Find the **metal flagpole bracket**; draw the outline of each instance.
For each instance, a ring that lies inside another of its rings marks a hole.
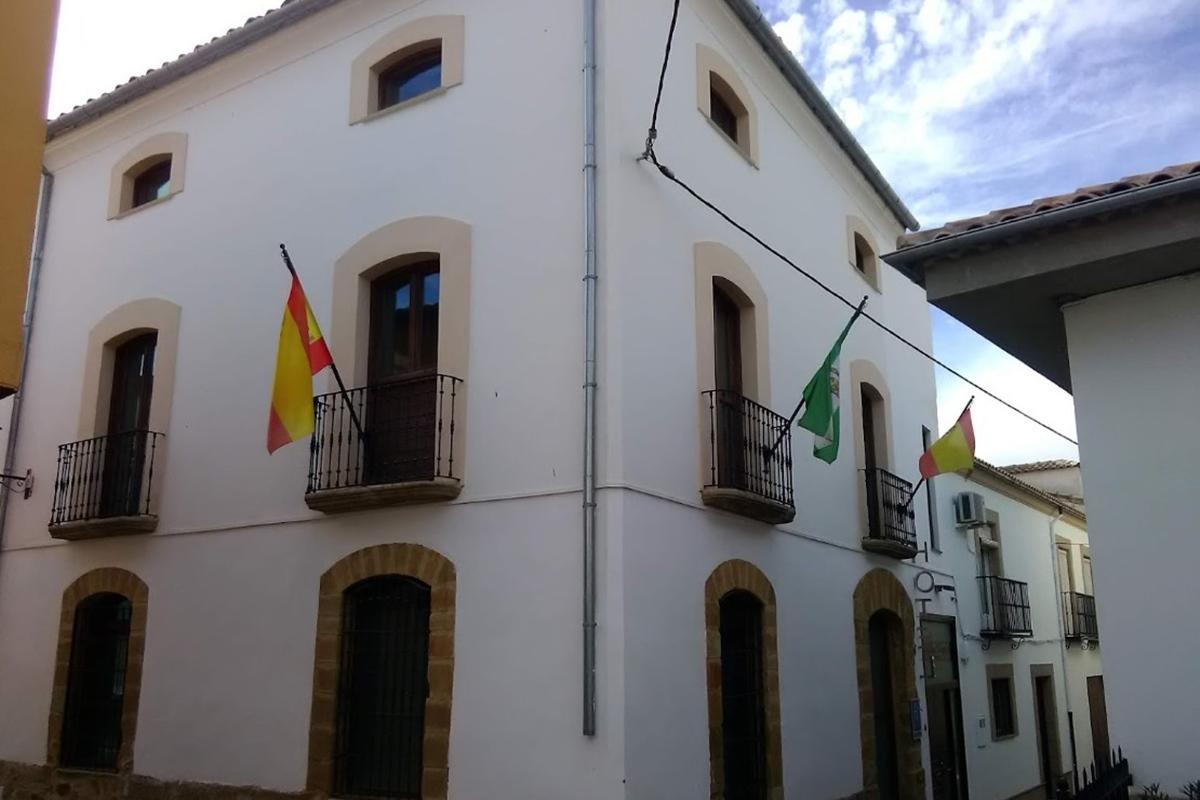
[[[24,476],[0,473],[0,486],[10,492],[14,492],[21,488],[23,499],[27,499],[31,498],[34,483],[33,472],[28,468]]]

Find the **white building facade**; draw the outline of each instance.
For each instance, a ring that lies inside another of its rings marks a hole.
[[[639,161],[671,6],[599,3],[597,582],[595,731],[585,733],[582,510],[585,209],[580,36],[587,4],[299,0],[55,123],[45,161],[54,181],[43,232],[34,327],[9,466],[36,476],[30,497],[9,496],[0,559],[0,783],[13,798],[55,791],[98,797],[211,794],[543,798],[850,797],[965,797],[962,774],[937,788],[928,742],[955,726],[927,712],[921,614],[953,621],[965,720],[982,715],[985,680],[969,670],[1003,654],[973,650],[975,569],[967,537],[956,536],[948,496],[918,492],[910,516],[897,510],[936,417],[932,365],[865,320],[842,348],[842,454],[831,466],[810,457],[809,433],[771,443],[851,312]],[[845,298],[868,296],[871,315],[928,352],[931,335],[923,291],[874,256],[914,222],[799,71],[739,1],[697,0],[683,4],[659,120],[658,158]],[[321,372],[315,440],[265,453],[280,306],[289,285],[276,248],[285,241],[350,393]],[[1037,774],[1009,775],[968,735],[959,747],[974,798],[1007,798],[1041,784]],[[1013,665],[1014,687],[1038,664],[1061,676],[1051,614],[1036,613],[1037,656]]]

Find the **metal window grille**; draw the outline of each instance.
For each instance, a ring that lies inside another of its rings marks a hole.
[[[981,635],[990,637],[1011,638],[1032,635],[1031,614],[1027,583],[993,576],[980,576],[979,580],[983,613]]]
[[[722,736],[725,790],[724,797],[728,800],[767,800],[765,729],[764,664],[762,625],[762,604],[751,593],[735,590],[720,600],[721,677],[722,689]]]
[[[864,470],[867,490],[869,538],[893,542],[915,549],[917,545],[914,507],[909,501],[913,488],[911,483],[883,469],[874,468]]]
[[[463,381],[446,375],[432,375],[318,396],[314,399],[315,431],[311,441],[308,493],[350,487],[446,479],[457,480],[454,459],[456,405]]]
[[[794,507],[792,466],[791,434],[786,418],[736,392],[728,390],[712,390],[703,393],[708,410],[711,459],[708,486],[739,489],[781,504]]]
[[[110,592],[89,596],[78,604],[75,614],[61,742],[60,764],[67,767],[108,771],[115,770],[122,739],[121,723],[125,690],[125,677],[132,606],[127,598]]]
[[[414,578],[393,575],[369,578],[352,586],[344,592],[335,751],[335,785],[338,796],[407,799],[421,798],[425,705],[428,694],[427,678],[430,607],[430,587]]]
[[[162,434],[144,430],[135,430],[61,445],[59,449],[51,521],[52,525],[88,520],[152,514],[151,499],[157,448]]]
[[[1064,619],[1067,638],[1098,640],[1098,624],[1095,599],[1092,595],[1074,592],[1063,592]]]

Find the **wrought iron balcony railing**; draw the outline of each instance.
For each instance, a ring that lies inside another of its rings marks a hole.
[[[332,490],[441,481],[460,482],[455,463],[456,408],[463,381],[447,375],[431,375],[327,394],[314,397],[315,432],[312,438],[307,493],[311,495]]]
[[[703,393],[704,405],[707,411],[710,457],[704,489],[711,504],[771,522],[790,521],[794,516],[791,435],[786,418],[736,392],[728,390],[711,390]]]
[[[914,488],[911,483],[883,469],[876,468],[865,470],[868,516],[868,534],[863,545],[869,549],[905,558],[912,558],[917,551],[915,516],[910,499]]]
[[[151,503],[156,454],[162,434],[145,430],[135,430],[61,445],[59,449],[51,519],[51,528],[89,521],[136,517],[154,517]]]
[[[1065,628],[1065,634],[1068,639],[1085,639],[1093,641],[1098,640],[1098,623],[1096,611],[1095,598],[1091,595],[1074,592],[1063,592],[1063,608]]]
[[[994,576],[979,576],[981,594],[982,616],[981,635],[985,637],[1000,638],[1013,638],[1028,637],[1032,635],[1031,611],[1029,600],[1027,583]]]

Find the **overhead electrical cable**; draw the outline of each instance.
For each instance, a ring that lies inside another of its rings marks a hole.
[[[847,298],[768,243],[677,176],[673,170],[660,162],[654,148],[658,134],[657,124],[680,10],[680,0],[674,0],[674,8],[663,60],[645,151],[639,159],[651,162],[662,175],[732,226],[852,311],[857,308],[857,303]],[[1077,447],[1079,442],[994,393],[957,370],[869,313],[864,311],[862,317],[902,344],[1008,409],[1052,434]]]

